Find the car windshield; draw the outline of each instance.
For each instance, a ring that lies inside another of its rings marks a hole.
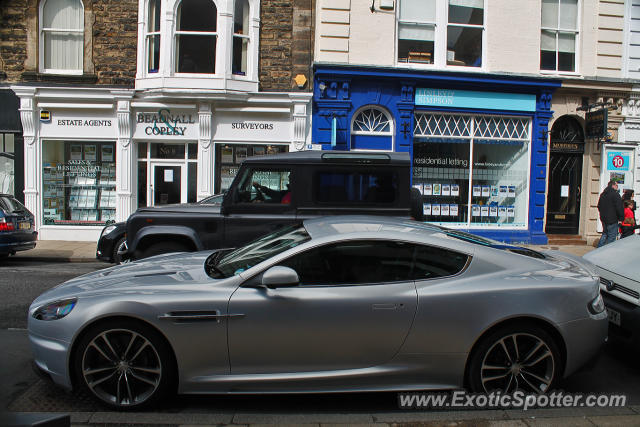
[[[289,249],[297,246],[311,239],[305,228],[301,224],[296,224],[275,231],[229,253],[220,252],[216,252],[209,257],[206,262],[206,269],[208,274],[214,278],[226,278],[240,273],[263,261]]]

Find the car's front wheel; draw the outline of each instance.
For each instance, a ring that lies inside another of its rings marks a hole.
[[[554,338],[543,329],[534,325],[518,324],[497,329],[483,338],[473,352],[468,371],[468,382],[472,391],[488,393],[494,391],[500,391],[504,393],[512,393],[516,391],[521,391],[529,393],[544,393],[553,388],[560,375],[561,369],[560,353]]]
[[[128,249],[127,246],[126,237],[121,237],[114,246],[112,257],[114,264],[118,264],[122,263],[126,254]]]
[[[162,398],[173,389],[174,379],[174,371],[168,346],[159,334],[149,326],[133,321],[115,320],[92,327],[81,339],[76,348],[74,366],[76,379],[87,392],[105,404],[118,409],[127,409],[150,405]]]

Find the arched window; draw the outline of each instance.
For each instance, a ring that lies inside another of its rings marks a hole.
[[[352,140],[351,149],[382,150],[393,150],[393,121],[390,115],[384,110],[378,107],[372,106],[368,106],[361,109],[354,114],[351,127],[351,138]]]
[[[146,25],[146,33],[147,65],[147,71],[150,73],[155,73],[159,71],[160,53],[160,48],[161,28],[160,24],[161,18],[161,0],[149,0],[147,13],[148,13]]]
[[[41,68],[42,72],[82,73],[83,65],[84,21],[84,8],[81,0],[44,0],[41,4],[40,34]]]
[[[177,73],[197,73],[214,74],[216,69],[217,16],[217,9],[213,0],[182,0],[177,10],[175,40],[175,65]]]
[[[575,118],[568,116],[562,116],[556,120],[552,127],[551,134],[551,142],[584,142],[584,134],[582,126]]]
[[[250,39],[249,26],[249,7],[248,0],[236,0],[234,10],[233,48],[232,55],[232,73],[238,75],[247,75],[247,70],[248,56]]]

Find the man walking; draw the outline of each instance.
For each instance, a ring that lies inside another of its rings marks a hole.
[[[603,246],[616,240],[620,221],[624,220],[624,212],[622,199],[618,191],[618,182],[611,180],[601,194],[597,205],[600,217],[603,227],[602,235],[597,247]]]

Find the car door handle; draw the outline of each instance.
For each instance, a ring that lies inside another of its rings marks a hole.
[[[398,308],[398,304],[390,303],[375,303],[377,304],[372,304],[372,309],[375,310],[394,310]],[[402,307],[402,305],[399,306]]]

